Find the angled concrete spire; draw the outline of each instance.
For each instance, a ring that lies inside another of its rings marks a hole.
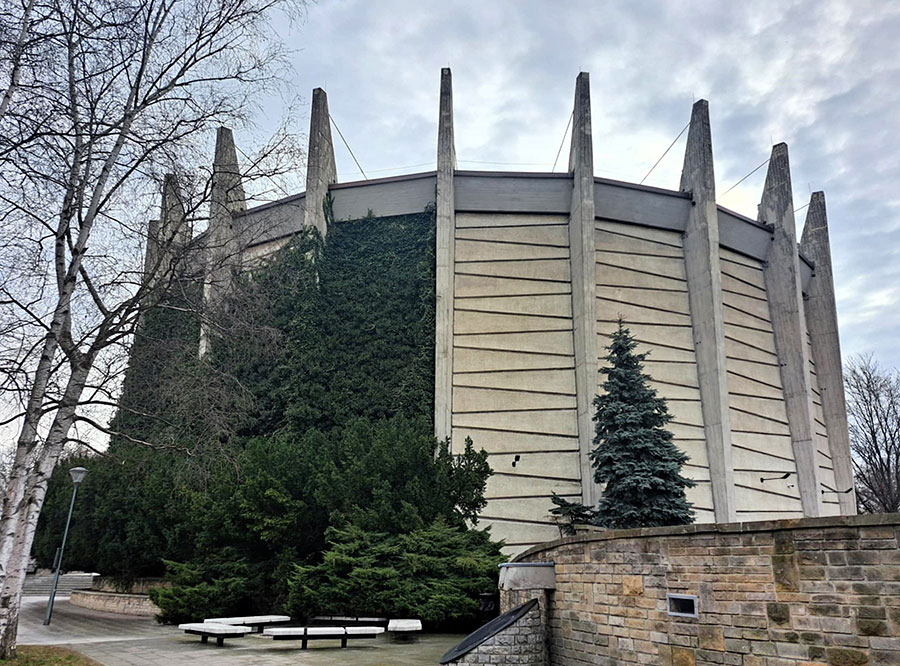
[[[717,522],[731,522],[736,521],[727,375],[725,356],[725,341],[719,249],[718,211],[716,203],[713,157],[708,105],[707,100],[700,100],[693,105],[681,180],[681,190],[692,194],[692,203],[684,235],[684,256],[705,435],[710,472],[715,517]]]
[[[232,271],[240,265],[240,240],[233,221],[233,214],[246,211],[246,202],[233,135],[229,128],[220,127],[217,132],[212,174],[209,223],[206,240],[206,251],[207,269],[204,287],[204,298],[207,310],[214,313],[230,288]],[[201,327],[200,346],[200,356],[205,355],[209,345],[209,328],[205,325]]]
[[[160,219],[149,222],[144,267],[144,274],[152,278],[165,275],[170,271],[172,262],[191,240],[191,230],[185,219],[185,208],[175,174],[165,174],[161,195],[161,206]]]
[[[759,209],[759,220],[774,226],[772,242],[769,249],[764,274],[770,312],[798,478],[798,485],[805,516],[820,516],[821,491],[815,441],[814,418],[806,324],[802,294],[787,144],[781,143],[773,147],[766,180]]]
[[[313,92],[309,136],[309,145],[307,157],[306,191],[305,202],[304,226],[315,226],[324,238],[327,232],[327,222],[324,208],[329,186],[337,182],[337,177],[328,106],[327,95],[323,89],[317,87]]]
[[[246,211],[245,193],[243,188],[232,130],[221,126],[217,132],[217,136],[213,166],[211,201],[214,208],[210,216],[221,215],[226,211],[230,214]]]
[[[454,172],[456,164],[454,137],[452,89],[452,76],[449,68],[444,68],[441,73],[437,158],[436,223],[436,282],[435,375],[435,436],[440,439],[451,436],[452,428],[453,321],[455,234]]]
[[[581,72],[576,81],[569,168],[573,175],[573,191],[568,228],[569,234],[573,311],[577,419],[583,504],[590,506],[595,505],[600,495],[594,481],[590,455],[593,445],[594,430],[593,419],[593,399],[597,392],[598,370],[596,311],[595,211],[589,73]]]
[[[800,245],[803,254],[814,262],[815,270],[807,288],[806,318],[819,387],[830,452],[832,458],[837,494],[842,514],[853,515],[857,513],[855,491],[843,492],[854,487],[842,369],[826,208],[824,192],[812,192]]]

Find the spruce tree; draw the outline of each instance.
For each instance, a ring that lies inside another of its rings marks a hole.
[[[597,509],[597,523],[608,528],[629,528],[686,524],[693,522],[694,518],[690,503],[686,500],[685,489],[695,484],[681,475],[681,467],[689,458],[674,445],[672,433],[664,427],[672,420],[665,402],[648,383],[650,377],[643,373],[643,362],[648,354],[635,354],[636,342],[620,318],[618,328],[612,335],[607,357],[608,365],[600,371],[606,376],[603,386],[605,393],[595,397],[595,447],[591,453],[595,482],[606,485]]]

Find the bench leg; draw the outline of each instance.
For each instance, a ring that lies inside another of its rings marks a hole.
[[[205,644],[208,643],[208,638],[210,638],[206,635],[202,635],[201,638],[201,643]]]
[[[342,648],[346,648],[347,646],[347,638],[345,637],[344,636],[341,640],[341,646]]]
[[[218,647],[223,647],[224,643],[224,637],[220,636],[221,637],[217,637],[217,643],[216,643]]]
[[[301,642],[301,649],[307,649],[308,643],[308,641],[305,637]]]

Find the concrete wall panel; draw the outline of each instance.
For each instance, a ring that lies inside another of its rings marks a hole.
[[[608,230],[603,226],[597,225],[595,234],[597,247],[606,250],[627,253],[636,253],[656,256],[682,258],[683,250],[680,243],[659,242],[646,238],[641,238],[633,234],[641,230],[633,230],[630,235],[617,230]],[[679,239],[676,234],[671,234]],[[626,225],[615,225],[621,227]]]
[[[526,451],[567,451],[577,454],[578,450],[578,442],[576,438],[560,436],[542,435],[527,433],[517,433],[513,435],[502,431],[471,428],[453,428],[453,441],[461,445],[467,436],[471,437],[477,448],[483,448],[487,451],[516,453]]]
[[[472,213],[456,212],[456,226],[457,230],[465,228],[480,228],[513,226],[514,227],[560,224],[567,225],[567,216],[563,215],[541,214],[525,214],[521,213],[513,215],[506,213]]]
[[[549,317],[562,317],[571,319],[572,311],[572,299],[570,294],[546,294],[544,295],[526,295],[487,297],[456,297],[456,306],[457,310],[473,310],[483,312],[531,315]]]
[[[518,333],[548,331],[560,331],[571,330],[572,324],[570,319],[563,318],[528,316],[468,311],[457,309],[454,314],[454,334],[459,335],[497,333]]]
[[[454,409],[459,412],[519,410],[532,409],[575,409],[575,396],[554,394],[543,392],[531,392],[511,390],[500,391],[493,389],[458,387],[454,387],[453,396]]]
[[[478,275],[517,278],[554,280],[560,282],[570,282],[570,268],[568,260],[564,259],[550,260],[530,260],[526,259],[519,261],[508,261],[496,262],[488,261],[456,263],[456,275]]]
[[[568,257],[568,248],[564,247],[483,241],[461,240],[456,242],[456,258],[458,262],[548,259],[560,258],[564,259]]]
[[[454,347],[454,367],[456,373],[483,372],[514,370],[574,368],[574,357],[562,354],[553,355],[512,351],[473,349],[462,347]]]
[[[536,353],[546,353],[572,355],[574,353],[571,333],[567,330],[561,331],[545,331],[512,333],[456,334],[456,343],[458,347],[477,348],[518,351]]]
[[[539,453],[500,453],[490,454],[489,461],[492,468],[495,472],[503,472],[560,479],[567,479],[573,482],[580,482],[580,473],[577,456],[572,453],[543,452]]]
[[[573,410],[535,410],[531,411],[497,411],[477,413],[453,413],[453,426],[464,429],[468,427],[498,429],[508,433],[527,432],[539,434],[569,436],[577,436],[577,428],[575,424],[575,415]]]
[[[681,280],[686,279],[683,259],[640,254],[626,254],[598,249],[595,255],[597,263],[635,270],[672,279]],[[602,278],[598,282],[603,283]]]
[[[596,268],[597,285],[629,287],[647,289],[656,289],[672,291],[687,291],[686,280],[678,277],[667,277],[645,270],[636,270],[625,262],[620,261],[615,264],[608,261],[597,263]]]
[[[629,327],[632,333],[638,341],[644,343],[653,348],[663,345],[673,346],[684,350],[693,351],[693,341],[690,327],[649,324],[639,324],[629,322]],[[606,346],[609,341],[609,336],[617,327],[616,319],[612,317],[598,322],[598,337],[600,341],[601,348]],[[606,352],[601,352],[600,357],[604,356]]]
[[[732,429],[732,439],[734,447],[741,447],[755,451],[759,451],[789,460],[793,460],[793,451],[790,439],[781,435],[766,434],[750,431],[745,431],[737,429]]]
[[[553,294],[571,294],[571,288],[568,282],[545,280],[520,279],[474,275],[456,274],[455,279],[455,293],[458,298],[524,295]]]
[[[538,370],[454,373],[454,385],[475,387],[545,391],[575,395],[575,389],[573,373],[569,368],[564,370]]]
[[[722,272],[724,276],[728,276],[741,283],[745,283],[753,287],[757,290],[761,290],[765,291],[765,286],[762,268],[751,267],[732,259],[728,259],[723,256],[722,261]]]
[[[490,241],[556,247],[568,247],[569,241],[567,224],[564,222],[556,225],[525,225],[516,227],[510,226],[498,226],[483,228],[470,228],[458,229],[456,233],[457,240]]]

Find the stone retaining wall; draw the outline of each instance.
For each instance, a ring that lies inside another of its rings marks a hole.
[[[73,590],[69,602],[75,605],[95,610],[129,615],[150,616],[160,613],[160,609],[153,603],[147,595],[110,592],[90,590]]]
[[[815,663],[836,666],[900,666],[900,514],[888,514],[677,527],[589,533],[537,546],[523,553],[516,561],[555,562],[556,590],[509,590],[500,592],[504,610],[534,596],[547,596],[549,663],[554,666],[632,664],[658,664],[664,666],[693,666],[704,664],[747,666],[810,666]],[[667,613],[667,594],[697,595],[698,618],[674,617]]]
[[[91,589],[97,591],[137,594],[145,595],[149,590],[164,587],[170,587],[172,583],[161,577],[152,577],[138,578],[124,583],[120,580],[107,576],[96,576],[92,581]]]
[[[477,666],[486,665],[505,666],[509,665],[524,666],[546,666],[546,649],[543,630],[545,620],[542,616],[542,609],[546,604],[541,603],[525,614],[516,622],[485,641],[458,659],[448,663],[453,666]]]

